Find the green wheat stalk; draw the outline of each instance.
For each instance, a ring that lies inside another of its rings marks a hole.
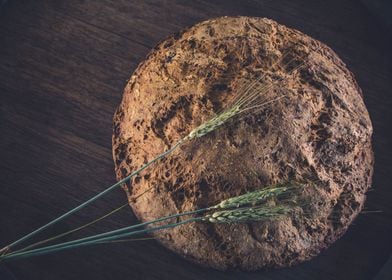
[[[17,259],[41,255],[91,245],[106,243],[123,238],[144,233],[148,233],[171,228],[191,222],[226,223],[244,223],[253,221],[272,220],[280,218],[287,215],[300,205],[295,203],[270,206],[265,204],[267,199],[286,195],[290,197],[294,195],[294,190],[302,186],[288,182],[284,184],[272,186],[264,189],[251,192],[224,200],[214,206],[167,216],[155,220],[134,225],[84,238],[31,250],[24,251],[24,250],[8,254],[0,258],[0,260],[8,260]],[[203,214],[202,216],[189,218],[183,221],[142,229],[137,229],[145,226],[172,219],[197,214]],[[245,205],[251,205],[247,207],[239,207]]]

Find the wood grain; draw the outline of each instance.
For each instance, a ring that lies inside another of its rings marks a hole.
[[[10,263],[2,264],[0,277],[7,279],[116,279],[124,278],[141,279],[373,279],[392,252],[392,189],[390,185],[392,163],[391,134],[390,126],[392,98],[390,91],[392,87],[391,40],[386,30],[357,1],[267,1],[199,1],[70,1],[8,1],[0,9],[0,243],[5,244],[43,224],[113,183],[114,175],[111,151],[112,115],[121,98],[123,88],[131,73],[154,45],[170,34],[204,19],[226,15],[242,15],[268,17],[322,41],[334,49],[355,75],[364,95],[374,126],[374,147],[376,162],[373,189],[369,194],[366,208],[383,213],[361,215],[343,238],[313,260],[292,268],[248,273],[238,271],[225,273],[192,265],[152,241],[97,246]],[[46,233],[44,237],[73,228],[125,202],[125,195],[118,190]],[[114,217],[73,237],[99,232],[136,222],[133,214],[127,209]]]

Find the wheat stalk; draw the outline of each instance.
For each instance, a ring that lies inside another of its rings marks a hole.
[[[79,247],[104,243],[126,237],[137,235],[143,233],[148,233],[171,228],[188,223],[199,221],[213,223],[241,223],[271,219],[277,219],[290,213],[298,206],[294,200],[292,204],[285,204],[273,206],[269,206],[264,203],[269,198],[277,197],[284,194],[290,196],[295,193],[291,190],[300,187],[289,182],[288,183],[277,185],[260,190],[258,190],[224,200],[214,206],[172,215],[160,218],[155,220],[134,225],[96,235],[62,243],[31,250],[14,252],[1,257],[0,260],[5,260],[16,259],[46,254]],[[190,218],[179,222],[138,230],[135,229],[171,219],[189,215],[199,214],[204,213],[202,216]],[[245,205],[251,206],[238,208]]]

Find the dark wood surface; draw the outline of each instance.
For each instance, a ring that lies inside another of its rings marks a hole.
[[[369,192],[366,209],[383,211],[376,214],[361,214],[343,238],[313,260],[291,268],[246,273],[238,271],[222,272],[200,267],[187,262],[152,240],[123,244],[104,245],[2,264],[0,268],[0,278],[9,279],[263,279],[373,279],[387,261],[392,251],[392,151],[391,147],[392,69],[391,40],[386,30],[368,10],[357,1],[292,1],[223,1],[72,1],[3,1],[0,12],[0,245],[4,245],[56,217],[111,184],[115,180],[111,152],[112,115],[121,98],[123,88],[132,72],[156,43],[178,30],[208,18],[226,15],[242,15],[267,17],[319,39],[334,49],[355,75],[362,89],[374,126],[373,141],[376,161],[373,190]],[[71,229],[125,202],[125,194],[117,190],[101,200],[47,232],[45,236]],[[72,237],[95,233],[135,223],[131,210],[126,209],[109,219]]]

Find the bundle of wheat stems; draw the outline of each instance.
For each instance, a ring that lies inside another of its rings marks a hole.
[[[234,223],[256,221],[268,219],[276,219],[289,214],[296,208],[302,206],[294,199],[290,199],[286,202],[271,206],[265,203],[268,199],[277,198],[283,195],[293,195],[300,184],[289,183],[266,188],[246,194],[224,200],[214,206],[160,218],[155,220],[134,225],[108,232],[71,241],[33,249],[41,245],[73,233],[115,213],[127,205],[127,203],[92,222],[67,232],[16,250],[15,247],[88,205],[112,190],[122,185],[151,165],[172,152],[185,143],[205,135],[228,123],[229,120],[242,114],[264,108],[270,104],[284,97],[283,95],[268,99],[266,93],[273,90],[277,86],[282,87],[282,83],[307,64],[305,59],[296,66],[291,68],[288,74],[282,78],[268,83],[261,83],[264,76],[258,77],[238,90],[238,95],[231,101],[226,109],[194,129],[187,135],[181,139],[169,149],[145,164],[140,168],[129,175],[83,203],[41,227],[26,235],[0,250],[0,261],[6,260],[17,259],[51,253],[63,250],[84,246],[104,243],[130,236],[166,229],[192,222],[225,223]],[[175,218],[192,215],[192,217],[183,221],[139,229],[144,226],[161,222]],[[280,63],[287,55],[286,53],[276,64]],[[295,62],[291,60],[285,66]]]
[[[188,223],[199,221],[210,223],[240,223],[265,220],[270,219],[276,219],[286,215],[301,207],[302,203],[296,200],[296,191],[300,189],[301,185],[296,182],[287,182],[283,184],[251,192],[224,200],[213,206],[192,211],[185,212],[164,217],[155,220],[126,227],[100,234],[58,244],[30,250],[25,248],[3,256],[3,260],[17,259],[46,254],[78,247],[104,243],[122,238],[171,228]],[[182,221],[135,230],[141,227],[154,224],[183,216],[197,215],[202,214]],[[265,203],[271,199],[279,199],[280,195],[287,198],[281,201],[278,205],[270,206]]]

